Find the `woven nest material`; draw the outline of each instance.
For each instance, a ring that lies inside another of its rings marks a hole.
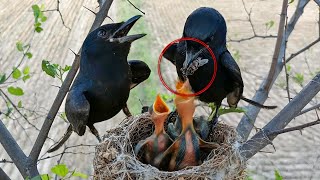
[[[168,172],[159,170],[155,167],[143,163],[138,160],[134,153],[134,146],[140,141],[152,135],[154,128],[149,113],[145,113],[138,116],[128,118],[119,126],[114,129],[107,131],[104,137],[104,141],[96,147],[96,152],[94,160],[94,176],[96,180],[104,179],[170,179],[174,180],[195,179],[244,179],[244,175],[245,163],[242,162],[237,149],[239,145],[236,132],[234,128],[224,124],[219,123],[207,141],[218,142],[221,146],[218,148],[213,150],[204,157],[202,164],[198,166],[188,167],[178,171]]]

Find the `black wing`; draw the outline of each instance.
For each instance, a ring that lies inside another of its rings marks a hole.
[[[231,55],[230,52],[227,51],[221,55],[220,60],[222,68],[226,71],[227,76],[231,79],[232,83],[231,88],[232,88],[230,93],[227,96],[227,101],[230,107],[235,107],[238,105],[237,104],[242,96],[243,90],[243,82],[239,66],[238,65]]]

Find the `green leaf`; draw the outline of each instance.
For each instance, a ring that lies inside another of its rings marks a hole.
[[[162,94],[161,96],[164,101],[166,101],[174,99],[175,95],[173,94]]]
[[[37,176],[32,178],[31,180],[50,180],[51,179],[49,175],[47,174],[41,174],[43,175],[39,175]],[[30,180],[30,178],[27,178],[27,180]]]
[[[22,104],[21,100],[19,101],[17,106],[19,107],[17,108],[22,108]]]
[[[289,0],[291,1],[287,4],[290,4],[294,2],[294,0]]]
[[[38,21],[38,17],[40,16],[41,11],[39,6],[37,5],[32,5],[32,7],[35,19],[36,23]]]
[[[287,69],[288,74],[291,70],[291,66],[290,65],[286,65]]]
[[[62,68],[62,71],[66,72],[70,70],[71,68],[71,66],[65,65],[65,68]]]
[[[6,79],[6,74],[2,74],[1,76],[0,74],[0,84],[4,83]]]
[[[31,67],[27,66],[23,69],[23,74],[25,75],[29,74],[30,68]]]
[[[302,85],[304,81],[304,75],[300,73],[296,73],[294,77],[293,78],[294,81],[299,84]]]
[[[31,59],[33,55],[31,54],[33,53],[28,52],[24,55],[26,55],[28,59]]]
[[[67,120],[66,113],[64,112],[62,113],[60,113],[59,117],[65,121],[65,122],[69,122]]]
[[[272,26],[276,23],[272,20],[268,21],[270,22],[265,23],[266,29],[268,30],[272,27],[274,27]]]
[[[46,16],[42,16],[41,18],[41,22],[45,22],[47,19],[47,17]]]
[[[36,27],[41,27],[41,23],[39,22],[38,22],[33,25]]]
[[[22,74],[20,70],[18,68],[14,68],[13,71],[12,75],[14,79],[19,79],[20,78]]]
[[[69,171],[65,164],[59,164],[51,168],[51,172],[61,177],[65,177],[68,173]]]
[[[236,50],[234,54],[233,53],[233,57],[234,57],[236,61],[239,61],[241,57],[240,54],[239,50]]]
[[[26,75],[25,76],[24,75],[22,79],[24,82],[30,78],[30,75]]]
[[[88,177],[89,176],[85,174],[80,172],[74,171],[72,174],[72,176],[76,177],[80,177],[84,179],[87,179]]]
[[[40,27],[36,27],[35,30],[35,31],[39,33],[44,29]]]
[[[275,180],[283,180],[283,178],[280,174],[278,170],[275,170]]]
[[[17,50],[21,52],[23,51],[23,45],[21,41],[18,41],[16,44]]]
[[[19,87],[15,87],[11,86],[7,88],[8,92],[13,95],[18,96],[22,96],[24,94],[23,90]]]
[[[246,112],[245,109],[238,107],[236,108],[220,108],[218,112],[219,115],[221,115],[233,112],[238,113],[242,113]]]
[[[56,72],[56,68],[52,65],[51,65],[49,61],[43,60],[42,63],[42,69],[45,73],[54,78],[55,78]]]

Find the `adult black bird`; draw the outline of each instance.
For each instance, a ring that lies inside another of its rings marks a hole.
[[[79,72],[69,92],[65,106],[66,115],[70,125],[66,133],[59,143],[49,150],[48,153],[57,150],[70,136],[73,130],[81,137],[86,131],[86,126],[88,126],[92,133],[101,141],[98,132],[92,124],[106,120],[113,117],[122,109],[127,107],[126,104],[131,89],[148,78],[150,74],[150,70],[146,63],[136,60],[127,62],[127,58],[130,48],[132,42],[146,35],[144,34],[127,35],[130,30],[135,23],[141,16],[135,16],[124,22],[116,23],[104,25],[90,33],[86,38],[83,44],[81,53],[80,68]]]
[[[226,34],[227,30],[226,23],[222,15],[215,9],[207,7],[201,7],[191,13],[186,20],[183,32],[183,37],[189,37],[199,39],[208,45],[210,49],[214,52],[217,63],[217,70],[215,79],[211,86],[203,93],[199,95],[199,100],[208,103],[212,102],[216,104],[216,109],[214,113],[213,119],[210,124],[213,129],[218,119],[218,111],[223,99],[227,97],[227,101],[230,107],[236,107],[240,99],[242,99],[253,105],[269,109],[276,108],[276,106],[265,106],[244,97],[243,96],[243,81],[241,75],[240,69],[228,50],[226,44]],[[210,81],[214,72],[214,62],[210,54],[206,48],[197,42],[189,41],[181,41],[180,43],[172,44],[163,56],[174,64],[175,64],[179,79],[184,81],[188,79],[194,92],[198,92],[204,88]]]

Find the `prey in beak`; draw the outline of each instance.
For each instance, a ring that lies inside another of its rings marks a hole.
[[[187,78],[187,76],[193,75],[196,70],[200,67],[208,63],[209,60],[207,59],[203,59],[199,56],[206,48],[204,47],[197,51],[194,47],[189,44],[193,43],[195,42],[187,42],[186,41],[185,46],[186,51],[185,60],[181,69],[181,71],[184,77]]]
[[[112,34],[108,40],[111,42],[125,43],[127,42],[132,43],[132,42],[145,36],[147,34],[141,34],[127,35],[133,26],[136,22],[136,21],[142,17],[141,15],[136,15],[125,22]]]

